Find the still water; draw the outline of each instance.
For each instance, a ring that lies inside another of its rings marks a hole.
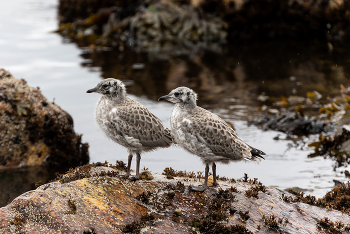
[[[195,78],[188,71],[192,67],[205,66],[204,58],[198,63],[199,55],[190,58],[190,63],[186,63],[187,73],[182,70],[184,61],[179,58],[169,62],[165,57],[155,62],[153,58],[125,51],[123,53],[103,50],[95,54],[86,54],[87,48],[80,48],[54,32],[58,28],[57,13],[58,0],[13,0],[11,1],[0,1],[0,33],[0,66],[8,70],[17,78],[25,78],[30,86],[39,87],[44,95],[72,115],[75,125],[75,131],[79,134],[83,134],[83,142],[89,142],[91,162],[106,161],[113,163],[117,160],[127,161],[128,151],[105,137],[94,121],[94,108],[99,98],[99,94],[87,94],[86,90],[92,88],[104,77],[114,77],[127,80],[129,96],[145,105],[168,126],[173,104],[156,101],[157,97],[166,94],[174,87],[181,85],[193,85]],[[234,125],[239,136],[249,144],[268,153],[266,159],[259,164],[246,162],[232,163],[228,165],[217,165],[218,175],[239,179],[246,173],[252,178],[257,178],[268,186],[274,186],[280,189],[295,187],[305,189],[307,193],[321,197],[334,186],[333,179],[344,181],[344,167],[335,169],[333,160],[320,157],[310,158],[306,156],[314,151],[305,147],[290,147],[291,142],[286,140],[273,140],[280,133],[273,131],[263,131],[254,126],[248,126],[247,121],[257,110],[256,96],[275,87],[276,96],[281,95],[278,91],[287,96],[291,94],[294,84],[289,84],[291,75],[306,76],[304,83],[309,84],[320,72],[317,68],[305,75],[303,68],[313,66],[305,62],[296,64],[297,75],[287,70],[286,64],[291,63],[282,50],[282,59],[264,53],[254,52],[256,48],[252,46],[249,50],[252,55],[251,59],[245,49],[233,50],[232,57],[224,60],[229,64],[235,64],[235,68],[228,72],[235,75],[235,81],[222,71],[218,71],[221,77],[216,81],[211,79],[213,70],[201,72],[202,85],[194,88],[199,90],[200,105],[214,112]],[[141,166],[155,173],[161,173],[165,167],[172,167],[177,170],[196,171],[203,171],[204,167],[199,158],[186,152],[182,149],[176,146],[166,149],[162,149],[142,155]],[[321,92],[327,89],[332,92],[342,83],[346,82],[346,77],[340,77],[338,81],[329,82],[321,70],[321,82],[317,86]],[[166,60],[170,78],[165,81],[156,76]],[[134,63],[145,64],[144,72],[131,68]],[[1,172],[0,179],[9,179],[10,171]],[[36,177],[32,175],[31,185],[23,188],[21,192],[32,188]],[[13,193],[2,205],[12,200]],[[338,72],[331,63],[331,72]],[[276,78],[288,77],[279,83]],[[299,93],[304,92],[299,83]],[[219,61],[218,67],[226,64]],[[188,75],[183,80],[180,74]],[[27,176],[18,172],[17,176]],[[246,60],[245,67],[240,66]],[[135,169],[135,161],[131,167]],[[203,73],[209,76],[203,78]],[[308,60],[301,56],[301,60]],[[203,88],[203,81],[207,86]],[[305,142],[310,140],[305,138]]]

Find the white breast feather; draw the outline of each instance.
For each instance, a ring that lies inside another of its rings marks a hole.
[[[192,123],[189,119],[185,118],[184,117],[183,122],[184,122],[188,124],[189,125]]]
[[[110,113],[110,116],[112,120],[119,120],[118,111],[118,110],[116,107],[112,109]]]

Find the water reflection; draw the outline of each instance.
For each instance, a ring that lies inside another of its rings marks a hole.
[[[0,207],[7,205],[10,202],[19,195],[28,191],[36,188],[36,183],[45,183],[55,178],[55,174],[51,172],[52,170],[45,167],[39,166],[32,166],[34,167],[29,167],[17,169],[0,170],[0,186],[2,190],[0,194]],[[58,170],[56,168],[55,172],[61,172],[66,171],[67,168]]]
[[[129,87],[129,92],[138,96],[143,95],[152,100],[156,100],[160,96],[179,86],[189,86],[200,94],[199,104],[214,104],[225,109],[225,100],[229,98],[239,99],[244,104],[256,106],[262,104],[256,99],[261,92],[270,97],[268,104],[278,99],[283,95],[287,97],[293,95],[305,96],[308,91],[318,90],[323,96],[339,94],[340,84],[349,85],[347,78],[350,71],[349,61],[346,57],[347,48],[343,48],[331,53],[326,46],[318,45],[313,46],[301,44],[269,43],[257,44],[231,46],[221,53],[217,53],[209,50],[204,50],[195,54],[176,56],[167,56],[163,54],[137,53],[128,49],[121,51],[117,48],[106,51],[98,48],[84,50],[81,56],[86,60],[81,65],[89,68],[100,67],[102,78],[113,77],[123,80],[133,80],[135,84]],[[86,46],[82,40],[77,44],[82,47]],[[136,69],[135,64],[143,64],[140,68]]]

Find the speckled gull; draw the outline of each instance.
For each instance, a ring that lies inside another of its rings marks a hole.
[[[130,175],[130,168],[133,155],[136,154],[137,158],[136,171],[136,179],[140,178],[139,170],[140,166],[141,152],[145,152],[153,150],[159,147],[169,147],[172,143],[172,138],[169,129],[165,128],[160,120],[148,110],[145,106],[127,97],[125,85],[119,79],[108,78],[98,83],[96,87],[87,91],[87,93],[98,93],[102,95],[97,104],[95,111],[95,118],[99,126],[108,137],[117,143],[127,148],[129,153],[126,177]]]
[[[254,161],[259,161],[264,158],[260,155],[266,155],[263,151],[251,147],[238,137],[236,133],[226,122],[216,115],[196,105],[197,95],[192,89],[185,87],[178,87],[165,96],[160,97],[159,100],[167,100],[175,104],[170,120],[171,132],[175,143],[179,145],[189,152],[198,156],[202,159],[205,165],[205,178],[204,189],[207,187],[209,164],[212,164],[213,178],[213,185],[217,186],[216,177],[216,162],[227,163],[231,161],[239,161],[243,159]]]

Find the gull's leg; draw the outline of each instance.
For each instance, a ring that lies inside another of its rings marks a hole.
[[[133,156],[131,153],[130,153],[128,157],[127,174],[126,172],[125,176],[128,177],[130,176],[130,169]]]
[[[206,187],[207,189],[208,178],[209,168],[209,164],[206,164],[205,171],[205,181],[203,186],[191,186],[191,190],[196,191],[202,192],[205,191]]]
[[[205,169],[205,181],[204,186],[207,187],[208,177],[209,169],[209,165],[207,162]]]
[[[218,184],[216,180],[216,165],[213,161],[212,167],[213,175],[213,186],[217,186]]]
[[[140,153],[137,153],[137,157],[136,172],[136,179],[139,179],[140,177],[139,173],[140,165],[141,156]]]

